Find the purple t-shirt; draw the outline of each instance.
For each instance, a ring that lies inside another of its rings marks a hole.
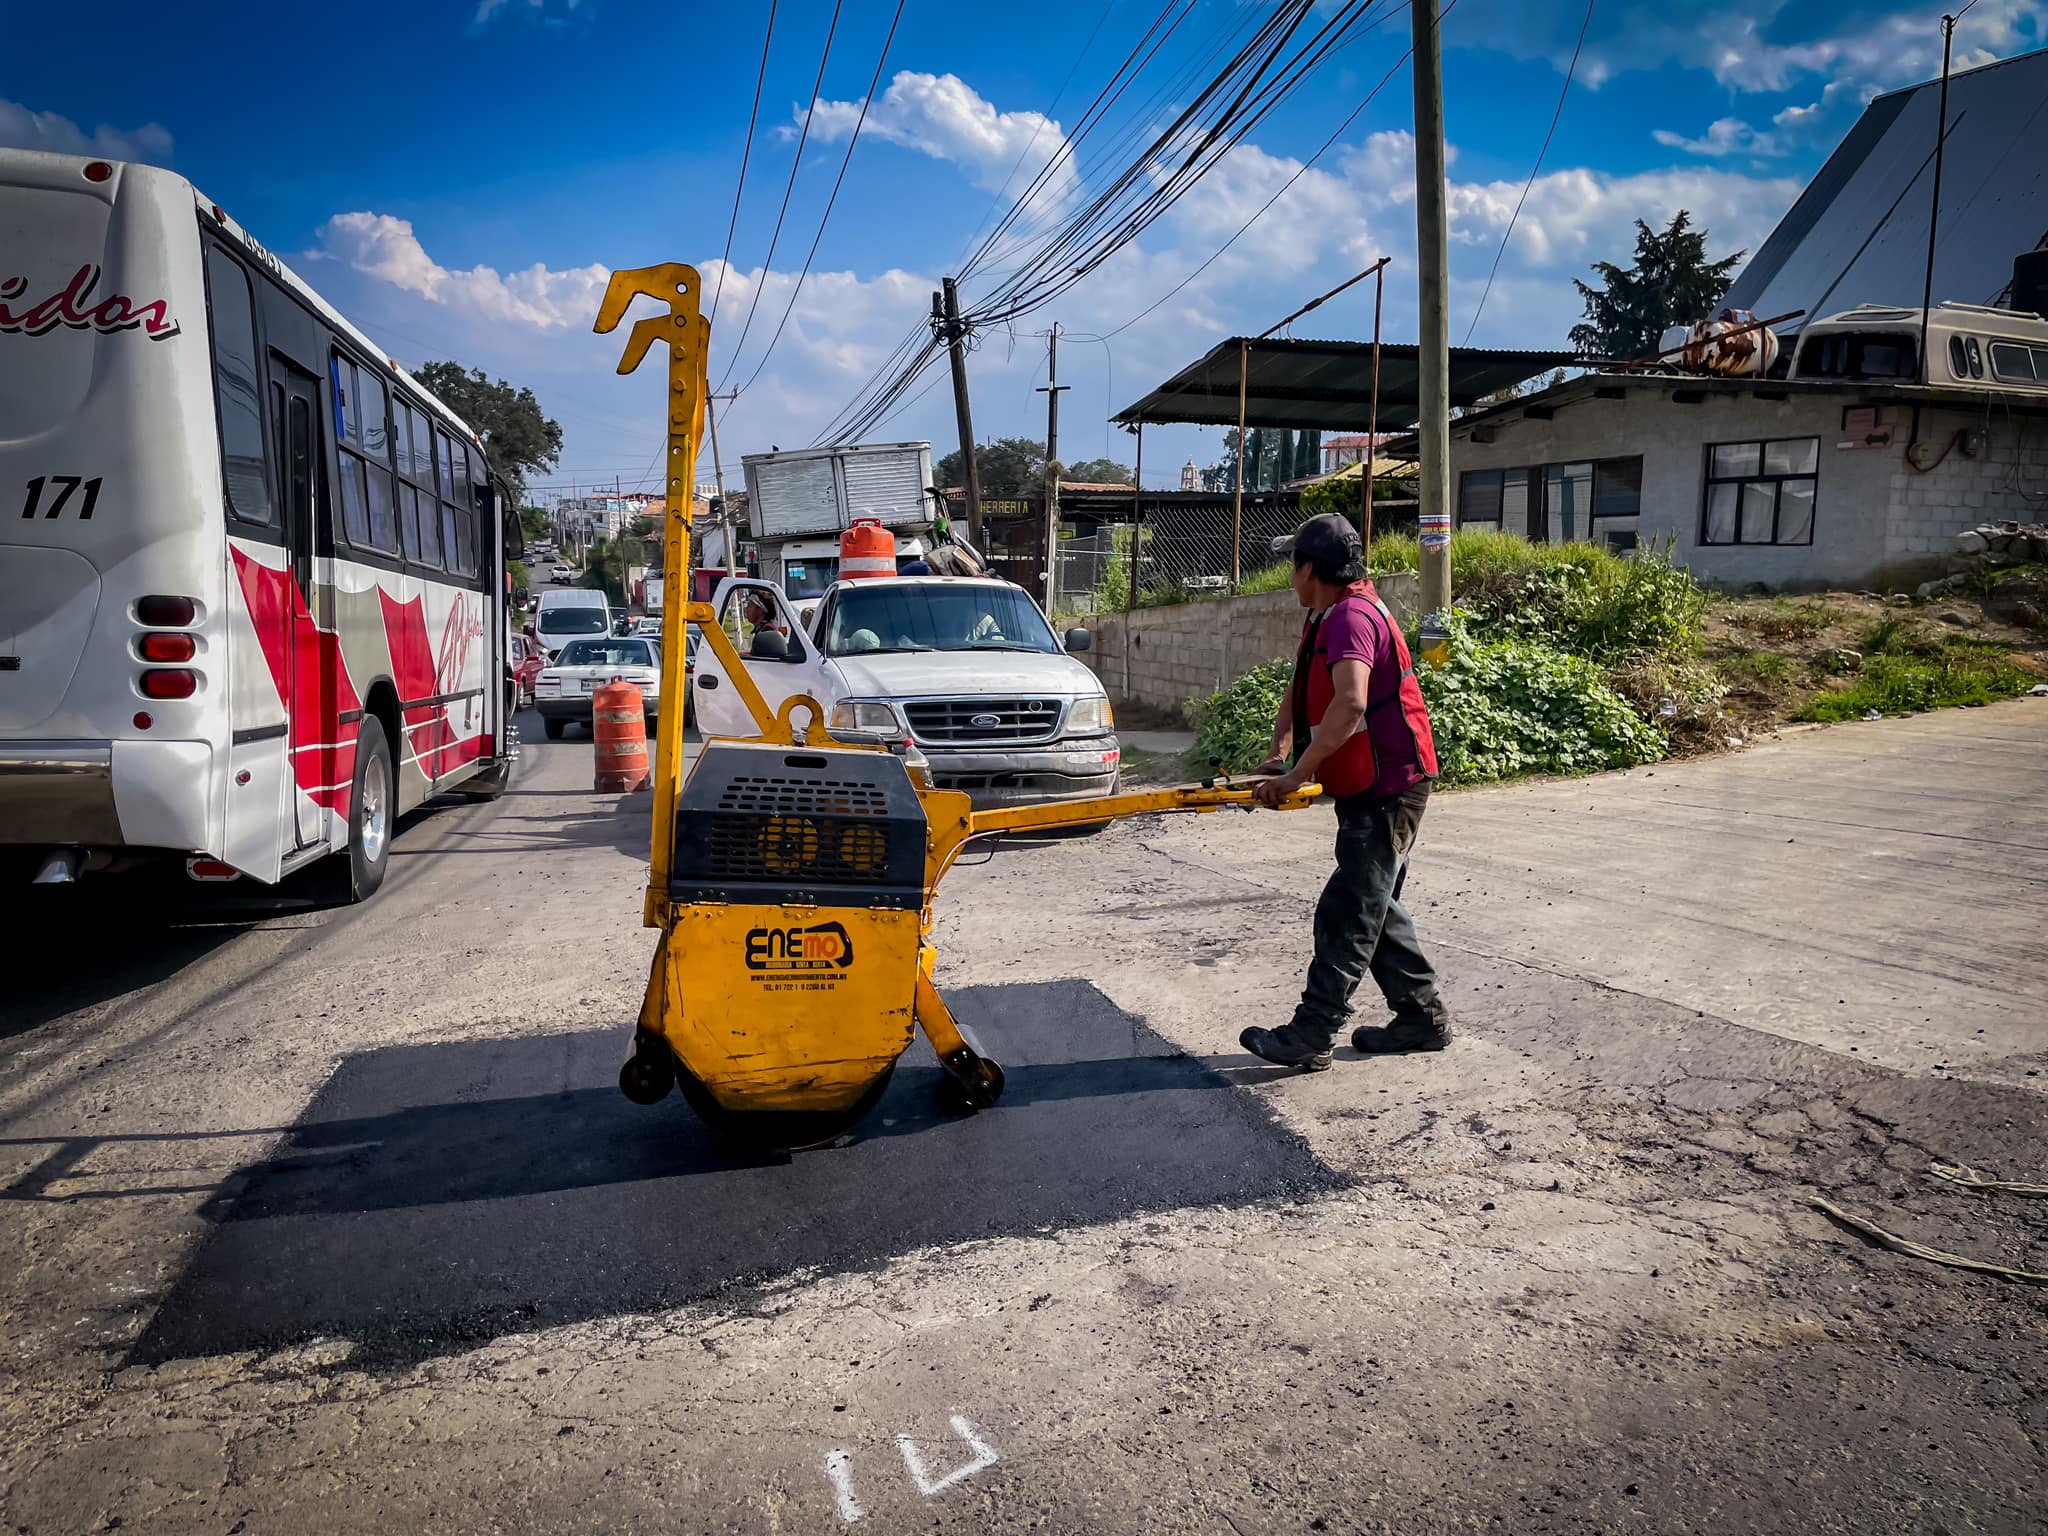
[[[1375,622],[1379,615],[1370,611],[1369,603],[1340,602],[1324,614],[1319,631],[1321,646],[1330,667],[1347,660],[1361,661],[1372,669],[1378,669],[1392,659],[1387,654],[1390,629],[1384,622]],[[1350,589],[1352,594],[1364,596],[1371,592],[1368,586],[1361,582]]]

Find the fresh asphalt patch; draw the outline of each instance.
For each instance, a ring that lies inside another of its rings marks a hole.
[[[976,1115],[950,1108],[929,1046],[914,1040],[878,1108],[839,1145],[795,1153],[760,1153],[720,1139],[675,1096],[652,1108],[629,1104],[615,1087],[629,1029],[373,1050],[346,1060],[273,1156],[225,1185],[204,1210],[213,1227],[134,1349],[141,1364],[333,1336],[358,1340],[371,1358],[416,1358],[511,1332],[672,1305],[798,1271],[857,1269],[921,1247],[1105,1222],[1137,1214],[1327,1192],[1345,1183],[1226,1074],[1174,1047],[1084,982],[967,988],[949,1001],[1008,1072],[1003,1103]]]

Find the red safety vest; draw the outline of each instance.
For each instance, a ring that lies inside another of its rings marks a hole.
[[[1375,801],[1391,799],[1438,775],[1438,765],[1429,718],[1402,631],[1369,582],[1356,582],[1329,612],[1348,607],[1384,637],[1379,651],[1398,660],[1399,669],[1381,663],[1370,666],[1365,717],[1354,735],[1322,764],[1317,776],[1327,794],[1337,798],[1366,796]],[[1322,634],[1327,614],[1312,614],[1305,623],[1293,675],[1293,759],[1298,761],[1334,697],[1334,682]]]

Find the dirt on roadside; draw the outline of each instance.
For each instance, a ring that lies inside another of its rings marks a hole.
[[[1713,719],[1694,729],[1673,731],[1674,756],[1723,750],[1824,710],[1829,695],[1849,695],[1869,678],[1873,659],[1926,664],[1986,677],[1992,692],[2025,691],[2005,666],[2030,679],[2048,680],[2048,567],[2027,566],[1993,574],[1976,590],[1923,599],[1863,592],[1826,592],[1807,595],[1717,598],[1705,617],[1704,658],[1727,688]],[[1979,703],[1964,690],[1940,703]],[[1892,713],[1881,697],[1871,699],[1877,713]]]

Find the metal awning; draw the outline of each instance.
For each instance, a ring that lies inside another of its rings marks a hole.
[[[1233,427],[1237,425],[1240,357],[1247,356],[1245,424],[1249,427],[1356,431],[1368,425],[1372,395],[1372,343],[1357,341],[1230,338],[1112,419],[1121,424],[1178,423]],[[1461,408],[1504,388],[1582,360],[1569,352],[1450,348],[1450,404]],[[1418,347],[1390,343],[1381,347],[1378,424],[1381,431],[1410,426],[1418,419]]]

